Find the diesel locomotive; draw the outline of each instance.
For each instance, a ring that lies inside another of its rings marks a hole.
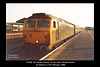
[[[39,48],[41,50],[45,49],[50,50],[51,50],[56,47],[59,42],[71,36],[76,34],[77,33],[81,31],[81,28],[80,27],[68,22],[68,21],[62,19],[51,15],[50,14],[42,13],[34,13],[36,14],[31,14],[33,15],[29,17],[24,21],[23,34],[24,41],[24,45],[28,46],[26,47],[30,46],[34,48]]]

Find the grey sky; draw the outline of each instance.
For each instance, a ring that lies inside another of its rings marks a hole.
[[[15,22],[20,19],[26,17],[26,18],[30,16],[34,13],[39,13],[41,12],[50,14],[57,17],[61,18],[70,22],[74,24],[78,25],[82,27],[88,26],[92,26],[93,28],[94,24],[94,3],[6,3],[6,22]]]

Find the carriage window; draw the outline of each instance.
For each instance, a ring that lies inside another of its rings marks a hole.
[[[53,27],[56,28],[56,23],[57,22],[53,21]]]
[[[38,20],[37,27],[40,28],[49,28],[50,22],[49,20]]]
[[[35,28],[36,20],[28,20],[30,21],[26,21],[25,28]]]

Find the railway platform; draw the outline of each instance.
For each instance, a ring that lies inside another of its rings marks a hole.
[[[47,56],[47,55],[40,59],[41,60],[94,60],[94,38],[93,40],[94,36],[94,32],[90,30],[85,30],[83,31],[77,35],[72,39],[62,46],[62,47],[55,51],[51,54]]]
[[[23,33],[21,32],[16,32],[14,33],[6,33],[6,39],[11,39],[23,37]]]

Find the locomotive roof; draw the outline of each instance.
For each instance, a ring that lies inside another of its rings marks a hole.
[[[58,18],[49,14],[43,13],[36,13],[31,16],[27,18],[30,19],[42,19],[40,18],[45,19],[55,19],[59,21],[63,22],[74,25],[75,24],[69,23],[69,22],[64,20],[60,18]]]
[[[51,19],[51,17],[50,17],[44,13],[34,13],[36,14],[31,14],[33,15],[27,18],[28,19]]]

